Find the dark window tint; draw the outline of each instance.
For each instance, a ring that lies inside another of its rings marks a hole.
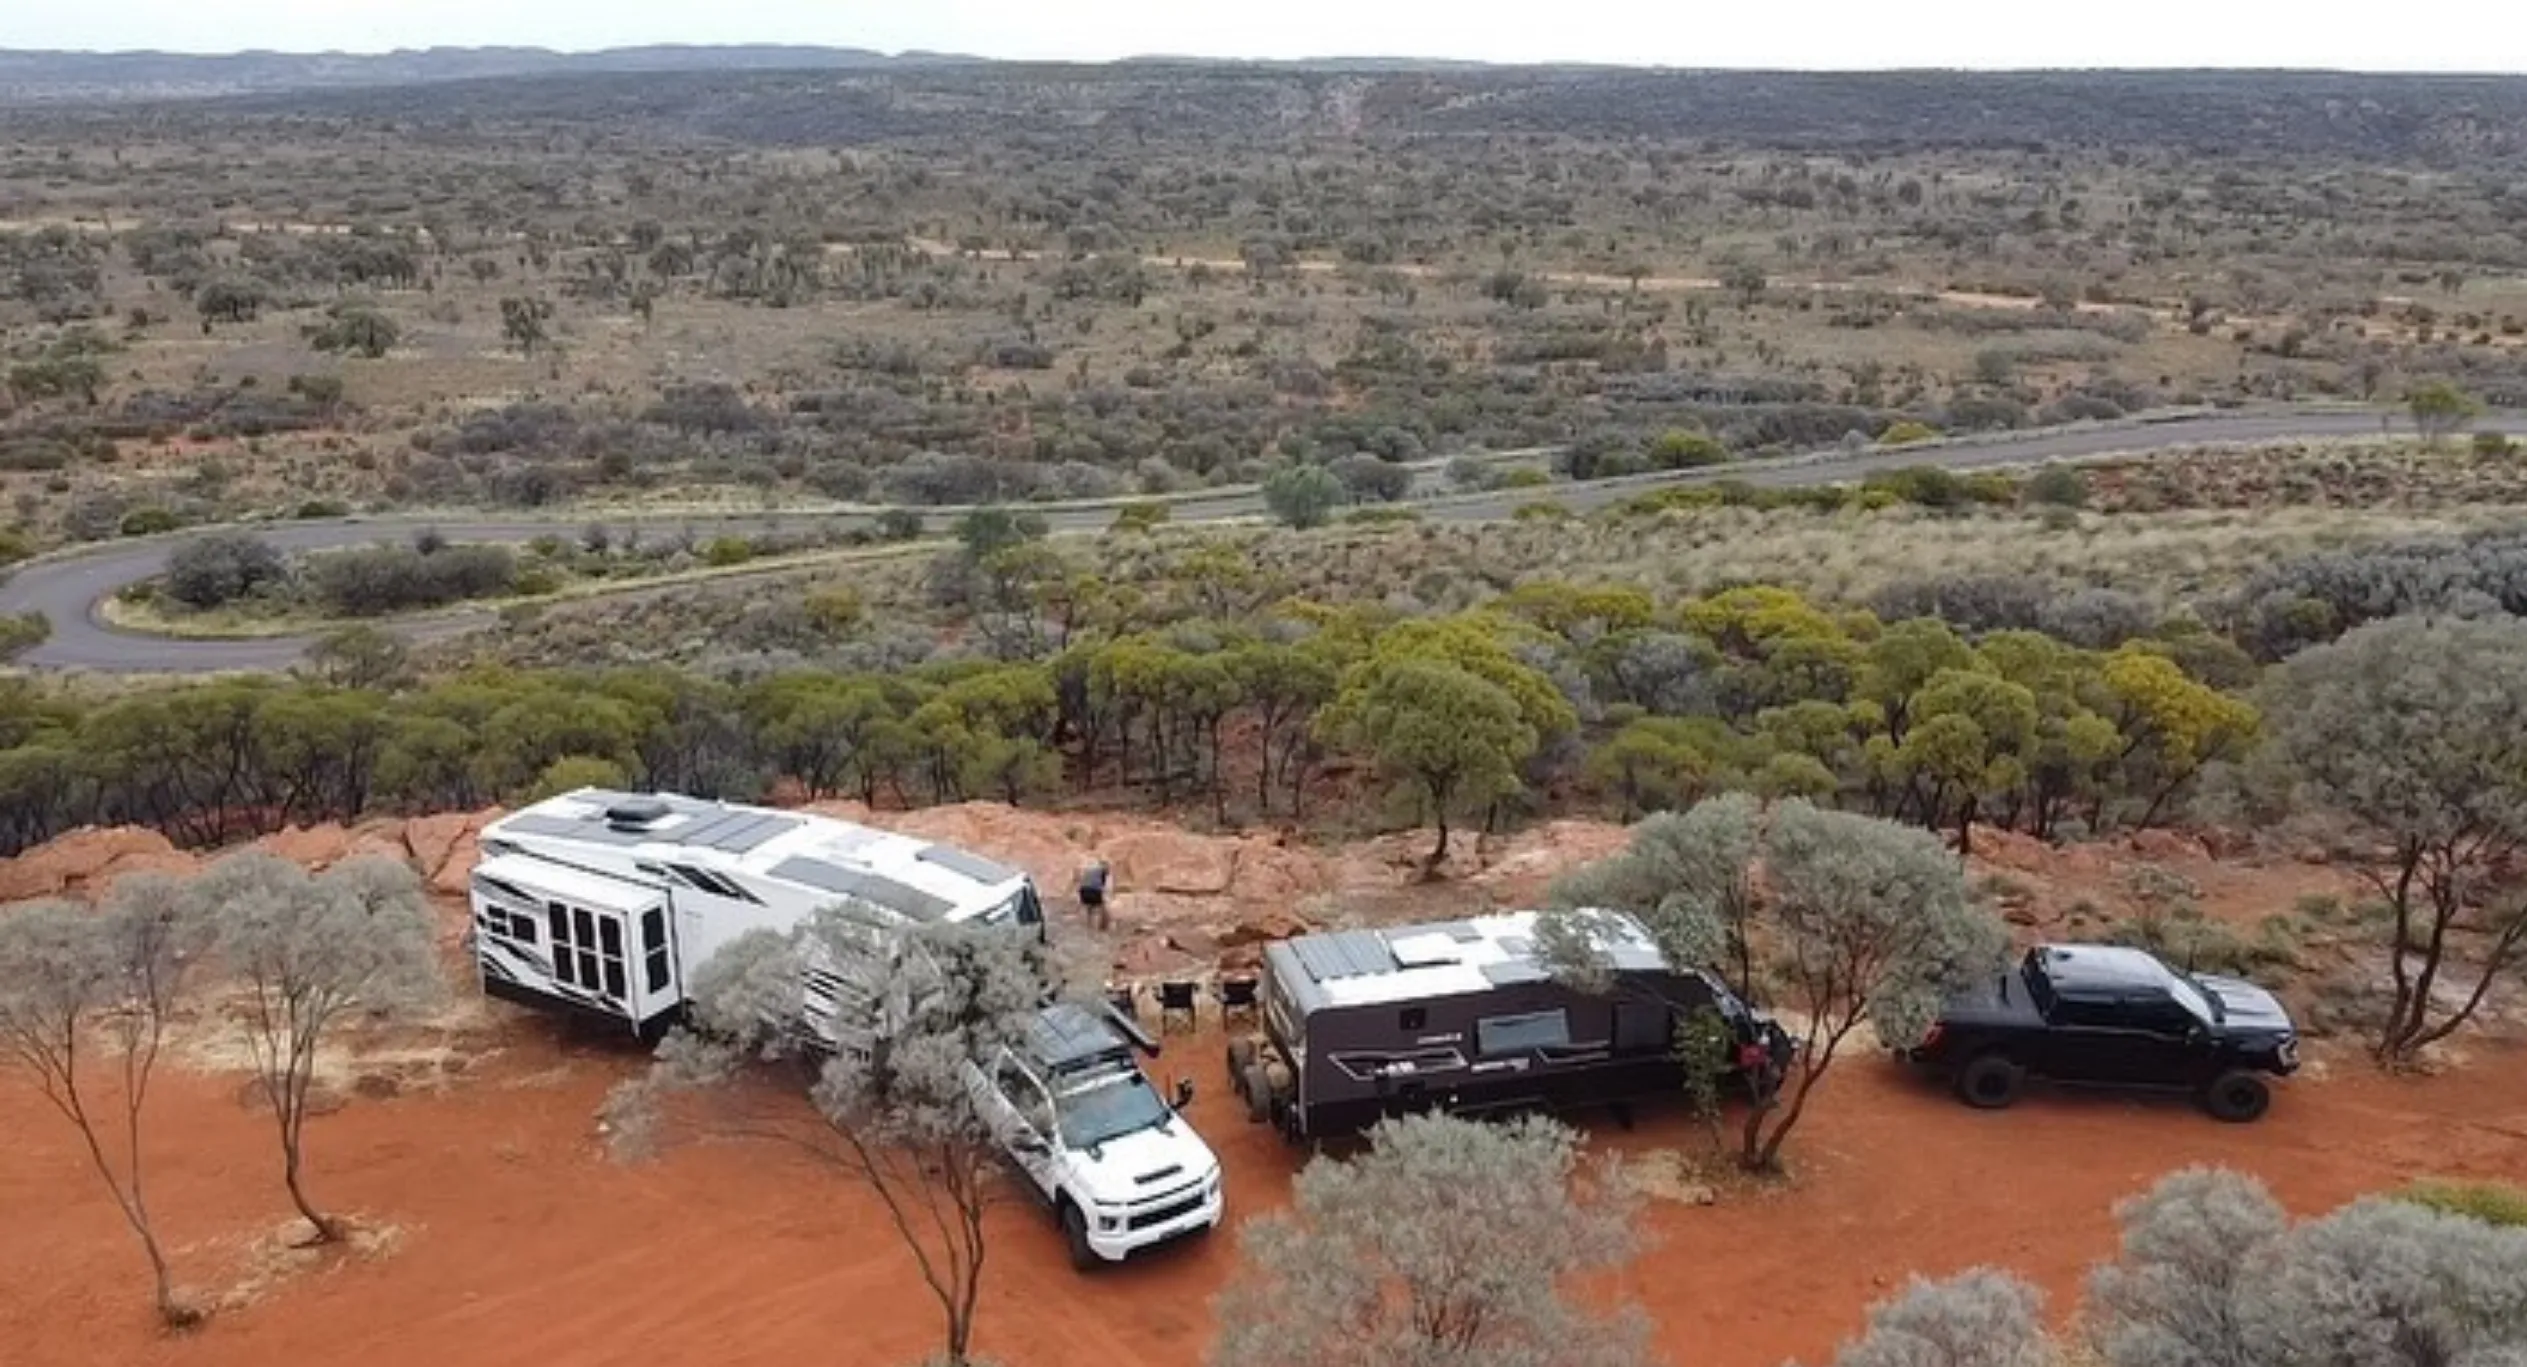
[[[576,978],[570,951],[570,921],[568,909],[558,902],[547,903],[548,924],[554,952],[554,971],[557,980],[565,984],[575,984]]]
[[[663,911],[652,909],[644,913],[642,920],[642,948],[644,953],[646,990],[654,993],[667,989],[670,977],[670,954],[666,939]]]
[[[1476,1023],[1477,1051],[1485,1057],[1512,1055],[1567,1045],[1570,1041],[1566,1012],[1557,1009],[1549,1011],[1483,1018]]]
[[[1416,1007],[1403,1009],[1400,1014],[1400,1029],[1407,1031],[1419,1031],[1427,1027],[1427,1013],[1425,1008]]]
[[[2130,1024],[2114,1002],[2106,999],[2064,996],[2057,998],[2056,1014],[2061,1023],[2082,1028],[2118,1028]]]
[[[1626,1001],[1617,1004],[1614,1013],[1614,1046],[1621,1053],[1653,1053],[1667,1051],[1674,1043],[1670,1011],[1663,1003]]]

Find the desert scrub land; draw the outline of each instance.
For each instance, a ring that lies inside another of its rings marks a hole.
[[[971,596],[954,552],[821,567],[645,595],[638,604],[593,600],[517,615],[499,633],[433,649],[432,658],[550,666],[580,660],[731,664],[763,650],[813,659],[826,650],[922,651],[963,638],[976,651],[994,648],[971,630],[977,618],[1060,617],[1084,631],[1115,621],[1246,614],[1285,598],[1419,615],[1480,607],[1530,581],[1618,584],[1668,601],[1755,582],[1788,586],[1826,603],[1933,602],[1932,585],[2017,581],[2026,604],[2085,588],[2114,592],[2150,614],[2190,611],[2221,618],[2250,583],[2280,567],[2331,553],[2495,535],[2527,524],[2527,461],[2397,445],[2352,444],[2203,451],[2074,472],[1978,479],[1999,503],[1961,494],[1947,507],[1876,500],[1866,485],[1843,492],[1672,490],[1587,516],[1560,511],[1545,490],[1523,514],[1503,522],[1350,521],[1319,529],[1120,526],[1101,535],[1051,537]],[[798,604],[839,590],[861,605],[848,638],[835,638]]]
[[[357,89],[168,104],[26,105],[0,111],[0,484],[15,534],[37,545],[304,508],[717,507],[869,501],[940,504],[1124,495],[1254,480],[1288,463],[1324,465],[1361,501],[1391,499],[1400,462],[1523,449],[1579,477],[1917,432],[1979,432],[2192,405],[2322,397],[2389,403],[2440,380],[2501,406],[2527,397],[2527,258],[2505,167],[2522,153],[2482,112],[2511,90],[2417,79],[2242,76],[2234,89],[2146,75],[2082,78],[2080,118],[2008,79],[1949,75],[1898,91],[1867,78],[1529,73],[1239,73],[1159,65],[1134,71],[1054,68],[482,80],[454,107],[407,90]],[[1643,120],[1649,110],[1691,111],[1693,136]],[[2306,131],[2235,139],[2239,120]]]

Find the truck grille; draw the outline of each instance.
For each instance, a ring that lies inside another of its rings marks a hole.
[[[1127,1218],[1127,1227],[1134,1230],[1143,1229],[1163,1224],[1188,1214],[1201,1205],[1201,1197],[1197,1189],[1185,1198],[1151,1210],[1135,1213]]]

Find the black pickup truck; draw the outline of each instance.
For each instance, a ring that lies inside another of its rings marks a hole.
[[[2140,949],[2101,945],[2045,945],[2030,950],[2018,965],[1988,986],[1952,998],[1922,1042],[1901,1055],[1946,1077],[1962,1100],[1981,1109],[2011,1105],[2029,1077],[2074,1084],[2192,1091],[2212,1116],[2231,1123],[2257,1120],[2271,1103],[2264,1075],[2288,1075],[2298,1067],[2296,1030],[2281,1004],[2263,989],[2236,978],[2182,973]]]

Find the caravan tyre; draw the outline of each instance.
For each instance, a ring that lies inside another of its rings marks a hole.
[[[1271,1117],[1272,1087],[1266,1068],[1250,1060],[1237,1075],[1237,1086],[1245,1098],[1247,1118],[1252,1123],[1262,1123]]]

